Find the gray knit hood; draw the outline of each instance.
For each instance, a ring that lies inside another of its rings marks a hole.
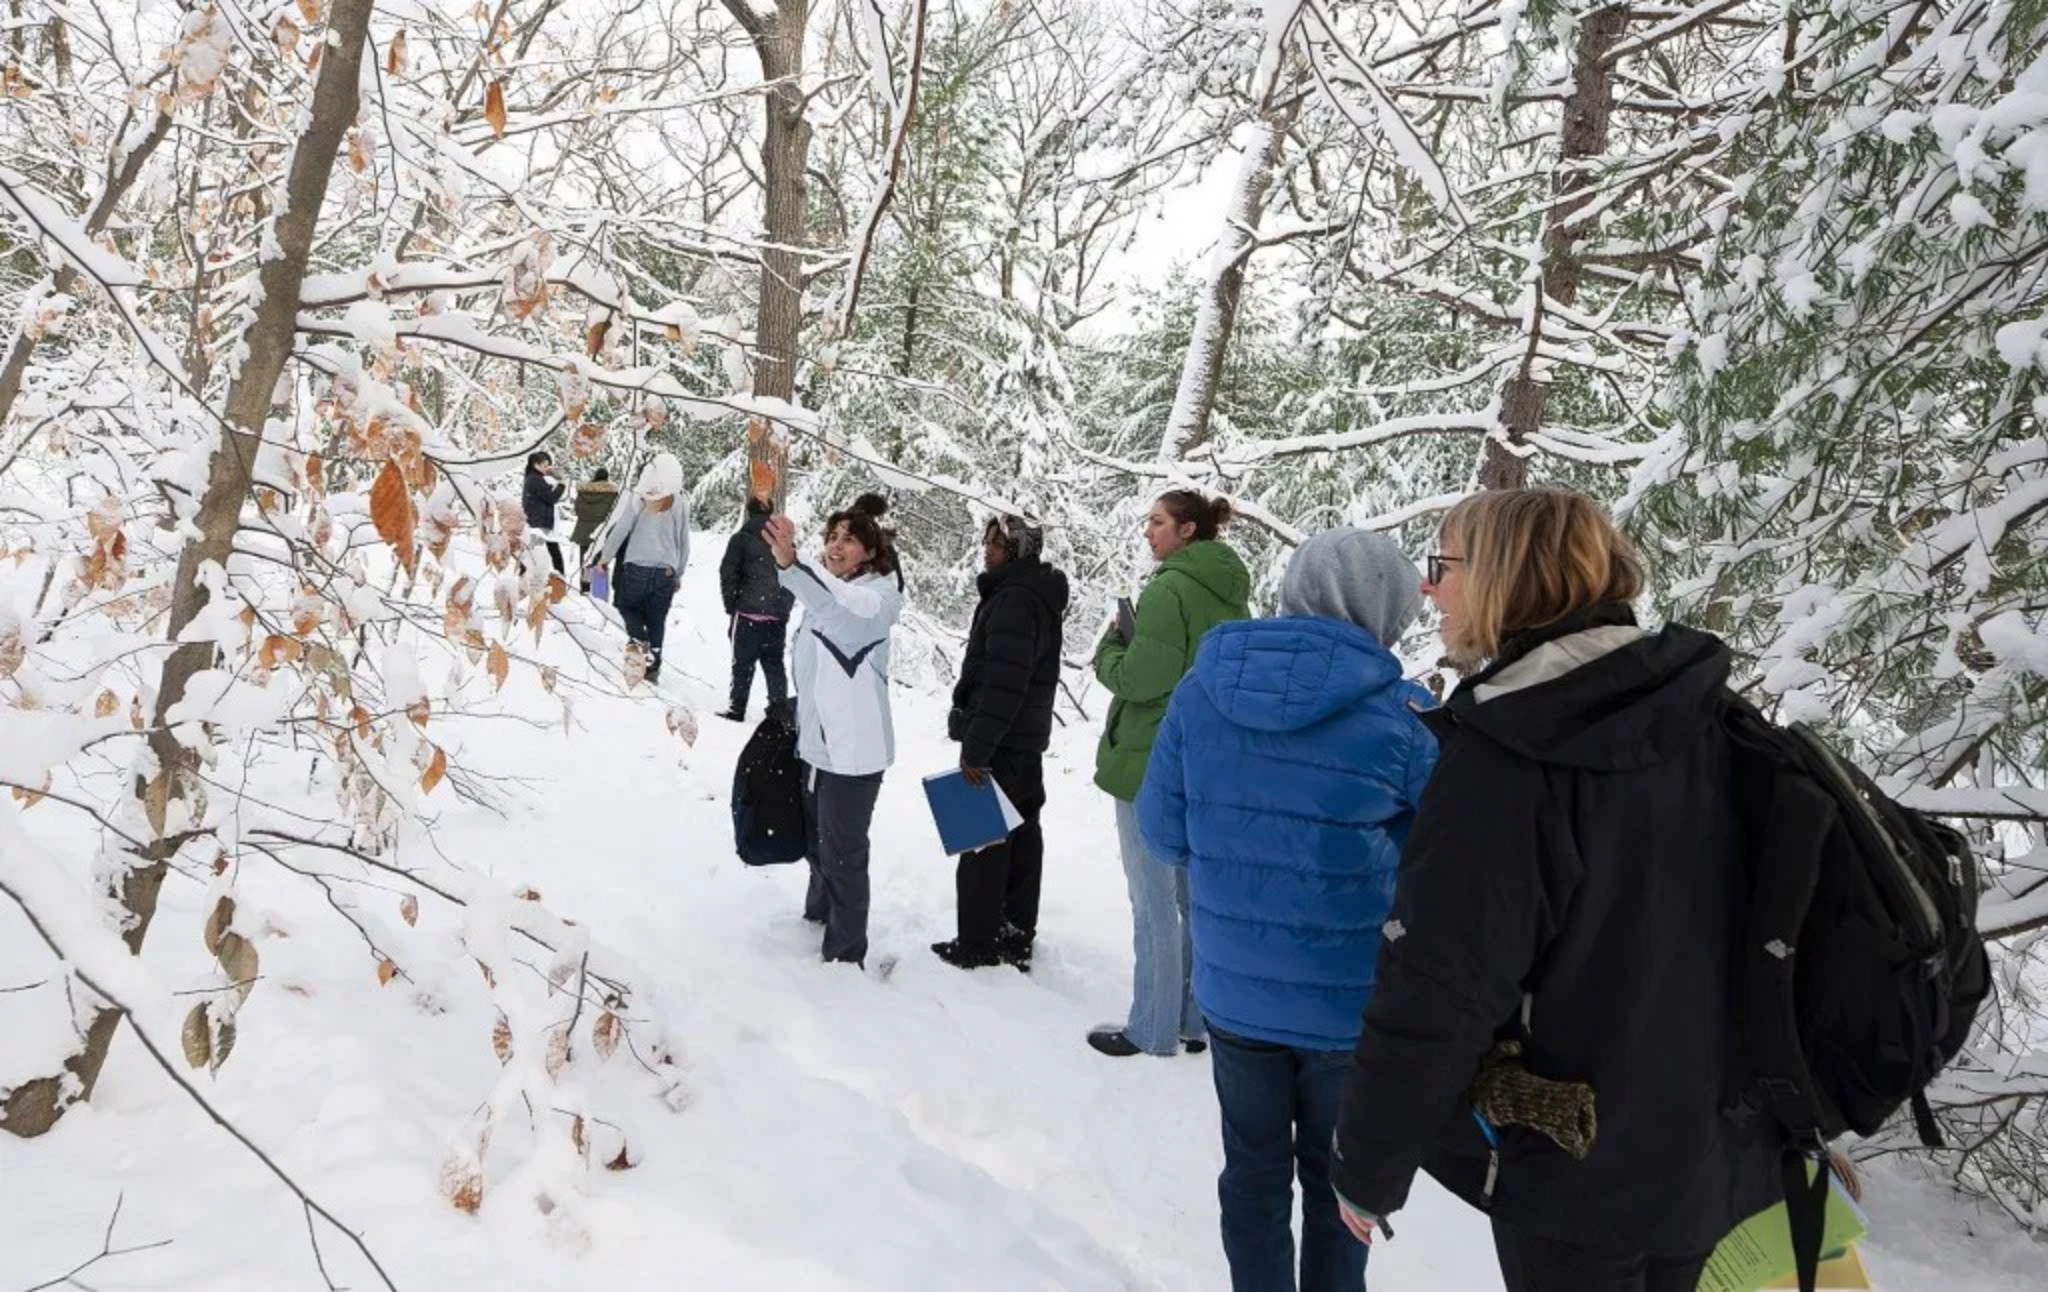
[[[1420,571],[1393,540],[1385,535],[1343,526],[1308,537],[1295,551],[1284,574],[1279,605],[1282,615],[1321,617],[1349,621],[1370,633],[1383,645],[1391,648],[1421,612]]]

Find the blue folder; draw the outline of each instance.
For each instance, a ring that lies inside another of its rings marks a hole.
[[[955,855],[987,847],[1004,840],[1022,821],[1021,815],[991,777],[978,787],[970,784],[958,769],[924,777],[923,786],[946,854]]]

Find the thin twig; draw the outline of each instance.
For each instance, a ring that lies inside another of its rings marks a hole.
[[[83,1288],[84,1284],[76,1283],[76,1276],[103,1260],[166,1247],[173,1241],[169,1239],[117,1249],[113,1247],[113,1237],[125,1195],[117,1193],[117,1199],[104,1234],[101,1251],[57,1278],[28,1287],[24,1292],[41,1292],[68,1284]]]
[[[72,974],[100,997],[113,1010],[126,1017],[135,1036],[156,1063],[212,1121],[240,1143],[309,1209],[344,1234],[376,1273],[389,1292],[398,1292],[395,1284],[363,1240],[309,1194],[260,1147],[229,1120],[184,1076],[137,1018],[133,1010],[99,982],[60,945],[25,897],[1,877],[0,890],[15,902],[43,942],[60,958],[72,961]]]

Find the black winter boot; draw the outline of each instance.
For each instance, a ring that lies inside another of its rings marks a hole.
[[[1030,974],[1035,936],[1007,923],[999,931],[996,950],[1002,962],[1010,965],[1022,973]]]
[[[996,948],[974,946],[955,939],[932,944],[932,950],[940,959],[953,966],[965,970],[989,967],[1005,962]]]

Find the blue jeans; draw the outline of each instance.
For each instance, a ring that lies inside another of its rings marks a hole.
[[[1361,1292],[1368,1251],[1344,1226],[1329,1178],[1331,1144],[1352,1059],[1351,1051],[1308,1050],[1238,1036],[1211,1026],[1212,1072],[1220,1107],[1225,1164],[1218,1183],[1222,1238],[1235,1292],[1293,1292],[1297,1288],[1292,1224],[1294,1179],[1302,1187],[1303,1231],[1299,1271],[1301,1292]]]
[[[1118,800],[1115,809],[1119,842],[1133,911],[1135,960],[1132,1003],[1124,1035],[1148,1054],[1175,1055],[1181,1038],[1196,1039],[1206,1036],[1206,1024],[1194,1000],[1191,981],[1193,950],[1189,930],[1188,872],[1156,858],[1142,841],[1133,804]]]
[[[647,669],[650,679],[658,677],[661,665],[666,623],[676,590],[677,576],[671,568],[622,563],[616,572],[611,591],[612,599],[631,640],[642,643],[647,649]]]

